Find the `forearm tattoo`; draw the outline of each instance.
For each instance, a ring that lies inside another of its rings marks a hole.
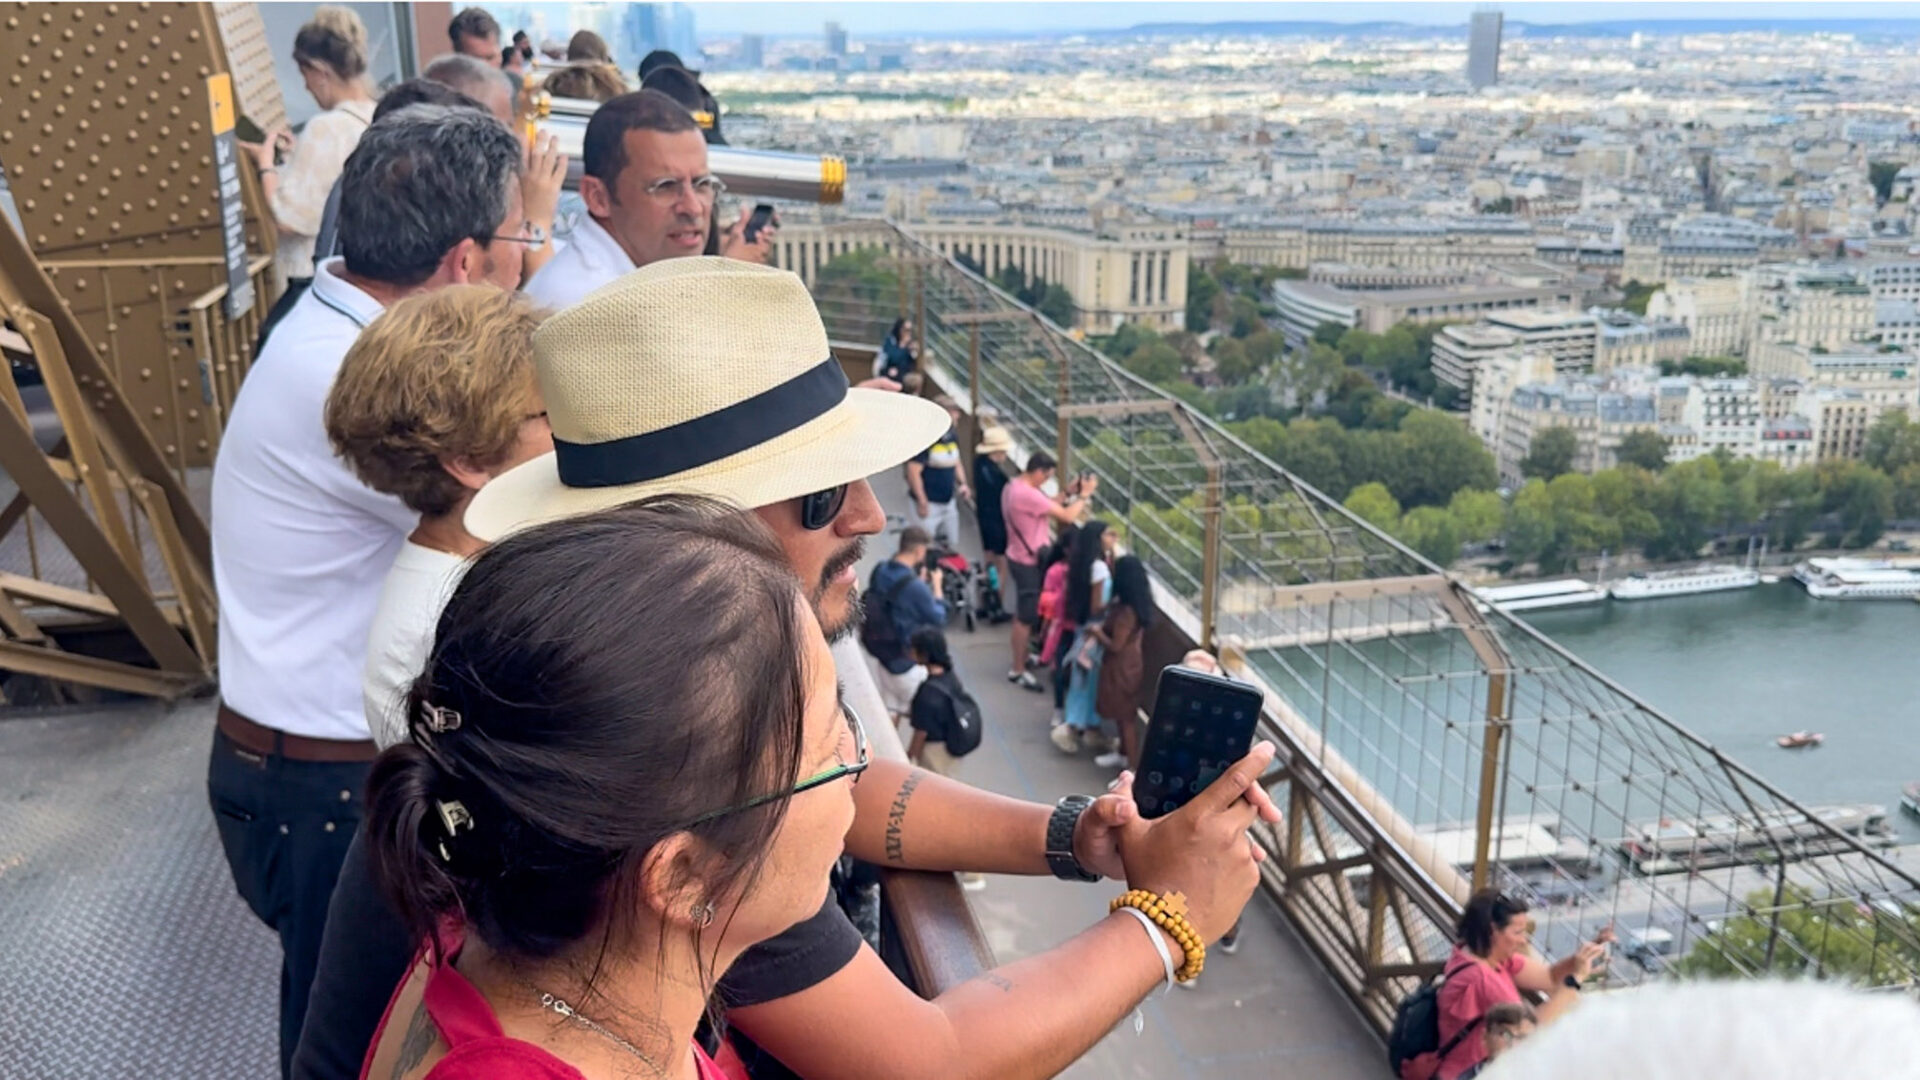
[[[889,809],[885,837],[886,858],[889,863],[904,864],[902,835],[904,819],[908,804],[925,774],[915,770],[904,780]]]

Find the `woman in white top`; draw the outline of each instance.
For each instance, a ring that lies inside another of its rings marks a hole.
[[[383,748],[406,738],[405,693],[424,666],[442,607],[482,542],[465,530],[463,516],[473,493],[495,475],[552,449],[552,435],[534,375],[531,338],[542,315],[521,295],[481,285],[457,285],[401,300],[372,322],[349,350],[326,402],[325,419],[329,440],[361,480],[375,490],[397,496],[422,517],[387,575],[370,634],[363,678],[363,700],[372,737]]]
[[[279,229],[275,271],[288,282],[290,294],[311,279],[314,266],[314,241],[330,191],[373,116],[375,101],[367,86],[367,32],[357,15],[344,7],[322,6],[296,36],[292,52],[308,91],[323,111],[308,121],[298,141],[284,128],[276,128],[262,144],[245,144],[258,165],[264,195]],[[276,159],[284,150],[285,163],[277,166]]]

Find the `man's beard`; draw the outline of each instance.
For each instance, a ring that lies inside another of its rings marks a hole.
[[[847,610],[842,620],[836,623],[827,623],[821,609],[829,586],[840,573],[860,562],[864,553],[864,538],[856,538],[825,564],[812,599],[816,612],[822,615],[822,628],[830,642],[841,640],[851,634],[861,621],[861,594],[856,581],[849,594]]]

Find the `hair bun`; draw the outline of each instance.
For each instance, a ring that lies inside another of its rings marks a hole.
[[[315,10],[311,24],[341,37],[354,51],[364,53],[368,39],[368,33],[362,20],[350,9],[337,5],[322,5]]]

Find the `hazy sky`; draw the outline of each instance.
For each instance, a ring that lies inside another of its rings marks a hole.
[[[1434,24],[1465,24],[1470,13],[1489,5],[1471,2],[1298,2],[1294,3],[1168,2],[1153,3],[1058,0],[1022,3],[894,2],[692,3],[701,36],[723,36],[754,31],[771,35],[818,34],[825,20],[838,20],[854,38],[921,32],[936,33],[1048,32],[1125,27],[1145,22],[1246,20],[1363,22],[1376,20]],[[1920,5],[1822,0],[1795,3],[1643,2],[1569,2],[1521,2],[1496,4],[1510,19],[1539,23],[1710,18],[1920,18]]]

